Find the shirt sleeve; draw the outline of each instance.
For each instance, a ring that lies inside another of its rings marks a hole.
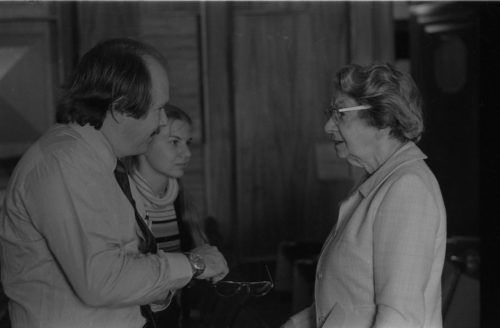
[[[57,158],[35,168],[26,181],[27,204],[34,224],[46,240],[49,249],[75,293],[86,305],[118,307],[151,303],[166,298],[170,290],[181,288],[187,284],[192,277],[191,267],[187,258],[182,254],[160,252],[156,254],[140,254],[137,250],[137,238],[135,234],[135,220],[131,204],[115,195],[121,191],[114,181],[113,175],[98,169],[94,166],[67,161]],[[117,217],[117,213],[127,213],[122,217]]]
[[[431,192],[417,175],[407,175],[398,179],[389,189],[381,203],[375,219],[373,235],[373,253],[375,296],[377,309],[374,327],[380,328],[397,327],[423,327],[425,318],[425,305],[424,292],[430,276],[435,252],[435,243],[439,222],[439,212]]]
[[[154,312],[159,312],[165,310],[170,304],[175,295],[175,291],[171,291],[168,295],[167,298],[161,301],[159,301],[156,303],[154,303],[150,304],[151,310]]]

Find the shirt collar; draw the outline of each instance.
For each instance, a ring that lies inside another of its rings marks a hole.
[[[92,149],[96,152],[98,156],[111,171],[115,169],[117,162],[117,158],[110,143],[101,131],[88,124],[81,126],[78,124],[70,124],[71,127],[79,133],[84,141],[89,144]]]
[[[365,197],[373,190],[377,187],[394,171],[401,166],[414,161],[419,160],[425,159],[428,157],[414,144],[416,143],[410,141],[402,146],[388,158],[386,162],[380,167],[364,182],[363,182],[359,188],[360,193]]]

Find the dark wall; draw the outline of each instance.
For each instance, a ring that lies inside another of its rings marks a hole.
[[[343,64],[349,62],[367,63],[373,60],[393,61],[395,52],[391,2],[133,2],[53,2],[3,6],[1,19],[26,23],[43,20],[47,26],[52,26],[49,45],[54,59],[43,64],[57,70],[58,82],[70,72],[73,61],[101,38],[123,36],[140,38],[158,47],[169,60],[173,102],[187,110],[195,120],[195,135],[192,164],[185,177],[186,187],[193,195],[202,217],[212,217],[223,245],[240,256],[275,255],[277,242],[285,239],[322,241],[335,223],[338,205],[357,173],[336,157],[324,135],[322,110],[330,100],[330,82],[334,72]],[[478,82],[477,22],[470,3],[452,4],[445,11],[456,15],[440,17],[440,9],[413,16],[411,35],[411,67],[427,101],[427,131],[421,143],[442,187],[448,213],[450,234],[477,234],[479,229],[479,150],[478,113],[480,109]],[[447,19],[460,28],[440,33],[426,31],[426,27]],[[447,52],[459,44],[466,48],[466,56],[448,61]],[[438,83],[452,83],[444,91]],[[460,78],[466,81],[455,90]]]
[[[330,83],[334,73],[341,65],[350,61],[369,62],[375,59],[390,61],[393,49],[391,11],[390,3],[310,2],[232,2],[200,3],[192,2],[170,3],[141,2],[113,3],[84,2],[77,5],[79,45],[82,51],[103,37],[118,36],[139,37],[161,49],[170,62],[172,101],[188,109],[196,122],[195,153],[199,154],[193,161],[194,169],[186,173],[187,190],[195,190],[203,217],[212,217],[221,232],[223,246],[237,256],[249,257],[275,254],[280,240],[323,240],[336,222],[338,205],[351,183],[353,172],[336,158],[323,133],[323,110],[330,101]],[[330,171],[340,171],[324,174],[324,166]]]
[[[480,73],[481,77],[480,88],[480,97],[482,106],[480,119],[481,169],[480,178],[481,186],[480,201],[481,223],[481,327],[495,327],[499,325],[498,310],[498,304],[500,304],[500,286],[497,281],[500,274],[498,262],[498,252],[500,245],[499,195],[498,188],[500,184],[500,159],[498,123],[500,119],[499,111],[500,105],[500,81],[498,77],[500,73],[500,46],[498,42],[500,34],[500,3],[488,3],[481,4],[480,11],[480,44],[481,58]]]
[[[479,235],[480,219],[479,195],[480,159],[480,135],[479,118],[484,106],[479,97],[480,60],[479,39],[479,6],[469,3],[446,3],[432,2],[412,6],[410,22],[411,54],[411,70],[422,92],[424,100],[425,131],[420,145],[429,158],[427,162],[439,181],[446,207],[448,221],[448,235]]]

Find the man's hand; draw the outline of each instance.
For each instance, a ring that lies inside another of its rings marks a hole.
[[[215,246],[204,245],[194,249],[190,252],[198,255],[202,257],[205,263],[206,267],[204,271],[200,276],[196,277],[196,279],[209,280],[214,283],[224,278],[228,274],[229,270],[226,261],[224,257]]]

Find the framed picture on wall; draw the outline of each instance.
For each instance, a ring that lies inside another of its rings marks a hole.
[[[32,143],[54,122],[55,110],[54,98],[57,75],[57,64],[52,37],[50,20],[0,20],[0,188],[5,187],[6,181],[15,162]]]
[[[19,156],[54,122],[55,105],[54,103],[55,83],[57,64],[54,54],[51,36],[50,21],[0,21],[0,158],[9,158]]]

